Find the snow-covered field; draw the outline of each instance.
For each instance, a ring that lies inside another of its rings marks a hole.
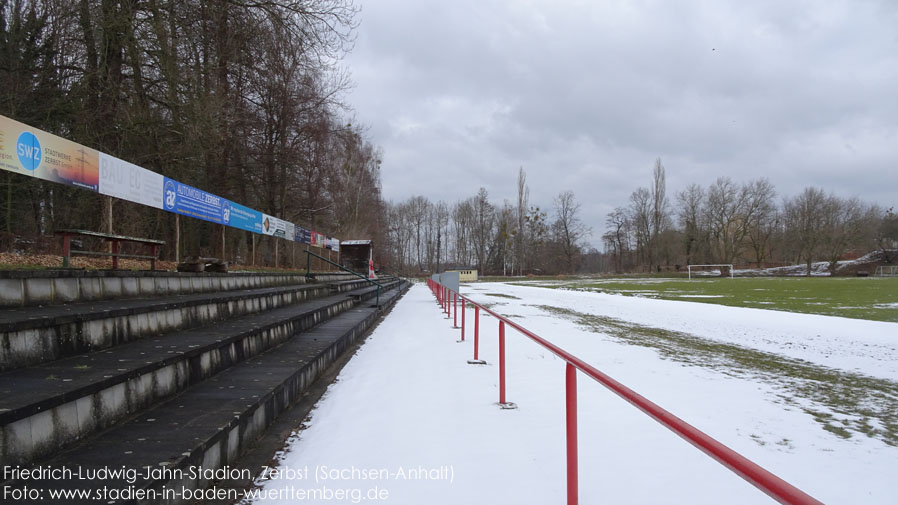
[[[898,324],[521,286],[481,283],[462,287],[464,293],[571,352],[827,504],[898,504]],[[306,429],[298,432],[281,456],[278,472],[261,482],[259,503],[342,503],[379,502],[393,504],[561,503],[565,500],[563,362],[513,330],[507,333],[507,400],[518,404],[516,411],[498,408],[497,321],[489,316],[481,319],[481,355],[488,365],[471,365],[473,310],[467,310],[467,341],[463,343],[424,285],[416,285],[395,307],[342,372],[313,413]],[[771,499],[592,380],[579,375],[580,503],[637,504],[729,504],[774,503]]]

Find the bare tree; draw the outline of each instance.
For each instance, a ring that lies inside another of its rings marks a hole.
[[[705,191],[699,184],[692,184],[677,194],[677,198],[679,210],[679,219],[683,232],[683,243],[687,265],[705,262],[704,254],[708,246],[708,237],[707,224],[704,219],[705,213]]]
[[[790,241],[795,243],[799,261],[804,260],[807,266],[807,275],[810,276],[812,264],[819,254],[822,240],[821,231],[827,198],[822,189],[808,187],[799,195],[787,200],[784,205],[786,224],[786,233]]]
[[[564,258],[567,273],[572,273],[576,267],[576,260],[580,253],[582,240],[590,234],[590,230],[579,218],[580,205],[576,200],[573,191],[564,191],[557,196],[554,201],[556,217],[553,227],[556,242],[559,246]]]
[[[515,229],[511,231],[514,236],[514,261],[518,268],[519,274],[523,276],[523,272],[525,261],[525,220],[529,203],[529,189],[526,184],[526,174],[522,167],[519,170],[517,185],[517,204],[515,209],[516,215],[516,224]]]
[[[454,261],[457,266],[471,266],[473,254],[472,242],[471,238],[473,233],[475,218],[475,213],[473,199],[469,199],[458,203],[454,206],[452,213],[452,219],[455,231],[454,250]]]
[[[884,212],[880,211],[881,218],[879,225],[875,228],[874,235],[875,240],[878,247],[881,252],[886,263],[892,263],[895,258],[896,250],[898,250],[898,215],[895,215],[894,208],[890,208]]]
[[[497,212],[497,236],[495,241],[496,259],[501,265],[503,276],[514,273],[514,248],[516,240],[515,223],[515,211],[506,200],[502,209]]]
[[[653,252],[651,248],[651,232],[652,200],[650,192],[647,188],[642,187],[631,193],[628,218],[632,225],[635,237],[636,255],[637,262],[641,264],[646,265],[651,269],[654,262]]]
[[[651,256],[659,265],[662,252],[663,244],[661,238],[670,225],[669,208],[669,203],[666,196],[666,179],[665,170],[660,158],[657,158],[653,170],[653,181],[651,191],[651,200],[652,200],[649,243],[649,247],[651,251]]]
[[[651,188],[640,187],[630,195],[629,220],[633,227],[636,240],[636,253],[638,261],[653,271],[659,264],[665,244],[662,237],[670,226],[669,203],[666,194],[666,177],[664,168],[660,158],[655,161]]]
[[[740,251],[739,230],[742,225],[742,216],[741,212],[743,205],[739,188],[733,180],[728,177],[719,177],[709,188],[707,195],[707,205],[706,209],[711,241],[712,252],[716,262],[731,263]]]
[[[871,215],[876,211],[868,207],[866,210],[858,198],[843,199],[830,194],[825,200],[820,218],[821,244],[821,252],[829,263],[831,275],[835,275],[839,259],[847,252],[861,244],[865,236],[871,234],[872,230],[870,225]]]
[[[496,219],[494,206],[489,201],[487,189],[481,187],[473,202],[473,206],[474,214],[472,235],[471,236],[474,253],[477,263],[477,267],[479,271],[483,272],[488,263],[491,243],[494,237],[494,231]]]
[[[525,217],[525,224],[524,233],[526,237],[524,242],[525,246],[525,255],[527,258],[529,269],[538,269],[543,270],[545,266],[542,261],[545,242],[548,233],[547,214],[540,210],[539,206],[531,206]]]
[[[447,242],[447,238],[449,219],[450,215],[448,207],[445,202],[439,201],[433,208],[433,217],[435,221],[436,237],[436,252],[435,271],[440,271],[446,258],[443,254],[443,251],[448,248]]]
[[[424,270],[424,256],[421,249],[425,246],[426,234],[425,224],[426,225],[430,206],[430,202],[423,196],[417,196],[409,199],[409,209],[413,227],[415,234],[415,262],[419,271]]]
[[[747,185],[748,199],[747,208],[745,212],[745,220],[747,227],[745,236],[754,254],[754,259],[760,269],[762,263],[771,255],[770,247],[773,235],[778,229],[780,222],[780,217],[774,201],[776,193],[772,184],[765,177],[751,182]]]
[[[606,249],[613,255],[613,268],[618,272],[624,271],[625,267],[625,257],[630,254],[631,244],[631,229],[630,222],[626,209],[618,206],[615,210],[608,214],[606,221],[606,226],[608,230],[603,236],[603,240],[606,245]]]

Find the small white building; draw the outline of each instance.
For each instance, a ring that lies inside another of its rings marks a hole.
[[[447,272],[458,272],[460,282],[476,282],[478,279],[478,271],[473,268],[464,267],[463,268],[448,269]]]

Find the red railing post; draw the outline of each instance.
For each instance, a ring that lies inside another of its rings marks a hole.
[[[578,453],[577,430],[577,396],[576,369],[572,364],[566,363],[566,429],[567,461],[567,505],[578,505]]]
[[[474,335],[474,359],[475,361],[479,360],[479,306],[475,305],[475,312]]]
[[[70,247],[70,233],[63,233],[63,267],[67,269],[70,265],[71,248]]]
[[[463,296],[462,298],[462,303],[461,328],[461,341],[464,342],[465,338],[465,300]]]
[[[116,270],[118,269],[119,261],[119,240],[112,240],[112,255],[113,269]]]
[[[499,393],[499,404],[506,404],[505,393],[505,322],[500,320],[499,325]]]
[[[457,293],[453,293],[453,328],[458,328],[458,320],[457,322],[458,314],[458,295]]]

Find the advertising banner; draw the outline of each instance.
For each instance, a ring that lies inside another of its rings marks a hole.
[[[0,169],[55,182],[97,191],[99,184],[99,163],[97,151],[5,117],[0,115]]]
[[[163,209],[163,196],[164,176],[117,158],[101,152],[99,156],[99,193],[159,209]]]
[[[166,177],[164,181],[163,194],[163,209],[169,211],[220,224],[229,224],[230,218],[230,202],[220,197]]]
[[[273,236],[280,238],[287,239],[287,222],[283,220],[276,218],[271,217],[271,225],[274,229]]]
[[[261,234],[263,225],[263,214],[257,211],[233,202],[229,202],[230,212],[228,225],[232,227],[252,232]]]
[[[295,241],[305,244],[310,244],[311,240],[311,231],[303,228],[299,226],[296,226],[295,231]]]
[[[0,115],[0,169],[50,181],[88,189],[105,195],[187,216],[252,232],[269,235],[339,251],[339,241],[295,225],[169,178],[118,158],[86,147]]]
[[[269,215],[263,213],[262,228],[262,233],[264,234],[282,238],[287,238],[286,229],[286,221],[284,221]]]

